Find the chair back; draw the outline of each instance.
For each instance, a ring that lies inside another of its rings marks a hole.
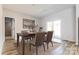
[[[48,31],[47,34],[47,42],[50,42],[52,40],[53,32],[54,31]]]
[[[28,35],[28,33],[25,29],[24,31],[21,31],[21,32],[24,36]]]
[[[34,43],[38,46],[42,45],[43,43],[43,41],[45,37],[45,33],[43,32],[39,32],[37,33],[35,39],[36,37],[36,42]]]

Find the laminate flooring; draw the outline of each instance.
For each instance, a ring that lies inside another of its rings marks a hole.
[[[49,49],[47,49],[47,45],[45,43],[45,53],[43,47],[44,46],[40,46],[38,49],[38,55],[78,55],[79,54],[79,50],[78,46],[75,45],[75,42],[63,41],[61,42],[63,43],[59,43],[55,42],[53,44],[53,48],[50,42],[49,47]],[[6,39],[4,43],[2,55],[22,55],[22,44],[20,41],[19,47],[16,47],[16,44],[14,39],[7,39],[7,41]],[[25,45],[26,43],[25,48],[25,55],[36,55],[36,52],[35,47],[32,47],[31,52],[29,49],[29,41],[27,42],[26,40],[26,42]]]

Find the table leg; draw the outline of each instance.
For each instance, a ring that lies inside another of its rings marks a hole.
[[[24,56],[25,50],[25,41],[23,36],[22,39],[23,45],[22,43],[23,46],[22,53]]]
[[[19,35],[17,33],[17,48],[19,45]]]

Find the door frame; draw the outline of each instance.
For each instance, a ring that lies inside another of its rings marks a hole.
[[[6,16],[5,15],[4,20],[4,36],[5,34],[5,20],[6,20],[5,17],[11,18],[12,18],[12,27],[14,25],[14,37],[12,32],[11,31],[11,36],[14,40],[15,38],[15,18],[10,17]],[[14,21],[14,24],[13,23]],[[12,29],[12,31],[13,31],[13,30]]]

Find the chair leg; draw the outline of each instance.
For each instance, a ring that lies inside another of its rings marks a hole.
[[[53,46],[53,42],[51,40],[52,48]]]
[[[31,52],[31,43],[29,49]]]
[[[36,55],[38,55],[38,47],[36,45]]]
[[[28,44],[28,39],[26,39],[27,41]]]
[[[30,40],[31,42],[31,37]]]
[[[45,46],[43,42],[44,53],[45,51]]]
[[[48,46],[48,42],[47,45],[47,50],[49,47]]]

